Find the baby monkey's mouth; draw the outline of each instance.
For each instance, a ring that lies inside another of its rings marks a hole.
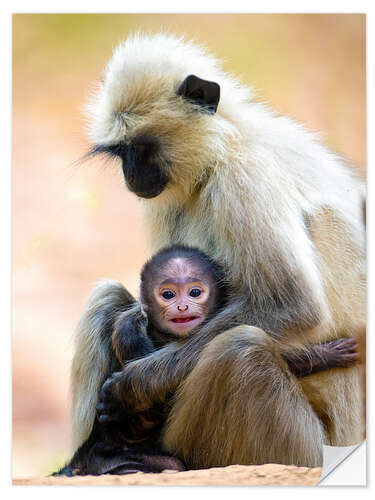
[[[187,323],[194,320],[199,318],[199,316],[189,316],[187,317],[182,317],[172,318],[171,321],[175,323]]]

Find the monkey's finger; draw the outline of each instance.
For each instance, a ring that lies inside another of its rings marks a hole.
[[[99,395],[99,400],[104,402],[112,399],[113,390],[114,386],[113,378],[112,377],[108,379],[107,379],[100,390]]]
[[[354,348],[358,347],[358,342],[356,339],[352,338],[347,338],[349,339],[342,339],[338,341],[337,340],[336,347],[342,348],[343,347],[350,347]]]
[[[123,377],[122,372],[114,372],[111,376],[107,378],[103,384],[102,389],[102,390],[106,390],[111,386],[113,385]]]
[[[109,394],[108,395],[104,394],[99,394],[99,397],[96,406],[97,411],[101,412],[105,411],[105,409],[111,410],[115,408],[114,402],[114,398]]]
[[[341,365],[345,367],[354,364],[361,359],[358,353],[355,353],[351,354],[344,354],[341,360]]]
[[[103,402],[98,402],[96,405],[96,411],[99,413],[104,413],[110,409],[109,405],[108,405]]]
[[[346,339],[347,344],[348,343],[352,343],[354,345],[358,345],[358,339],[356,338],[350,338]]]
[[[358,355],[359,357],[359,352],[357,349],[347,348],[343,348],[337,351],[336,350],[336,355],[340,357],[342,357],[348,355]]]
[[[105,424],[111,422],[118,421],[118,415],[116,414],[103,414],[98,416],[98,420],[100,424]]]
[[[109,377],[104,383],[102,387],[100,392],[104,394],[109,393],[113,384],[113,377]]]
[[[352,353],[348,353],[344,355],[344,358],[350,360],[359,360],[360,358],[360,354],[358,352],[354,352]]]
[[[97,412],[97,418],[100,423],[108,422],[112,421],[116,421],[119,419],[119,415],[117,411],[110,409],[107,408]]]
[[[114,415],[118,413],[117,409],[115,406],[107,404],[102,402],[98,402],[96,406],[96,409],[98,416],[107,415]]]

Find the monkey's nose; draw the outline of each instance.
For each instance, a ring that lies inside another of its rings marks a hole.
[[[182,307],[178,305],[177,308],[180,312],[183,312],[187,311],[188,307],[188,305],[185,306],[185,308],[182,308]]]

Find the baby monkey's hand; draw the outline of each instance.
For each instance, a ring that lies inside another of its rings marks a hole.
[[[290,371],[296,376],[300,378],[316,373],[335,368],[347,368],[353,365],[360,360],[360,356],[358,346],[358,341],[353,338],[342,338],[320,344],[313,344],[306,346],[302,351],[289,352],[284,356],[288,364]]]
[[[347,367],[352,365],[356,362],[360,360],[360,356],[359,352],[358,341],[353,338],[344,338],[336,340],[324,344],[324,355],[328,358],[328,362],[330,362],[330,367]]]
[[[105,424],[109,422],[118,422],[121,420],[121,416],[124,411],[120,402],[117,397],[119,380],[122,378],[122,372],[115,372],[104,383],[99,393],[98,404],[97,402],[96,408],[98,419],[101,424]]]
[[[148,398],[142,388],[142,384],[140,384],[136,368],[133,362],[125,365],[122,371],[113,373],[104,383],[99,394],[99,399],[96,407],[98,418],[100,423],[105,423],[113,421],[120,421],[131,415],[149,410],[153,405],[154,402]],[[136,363],[141,362],[139,359]]]

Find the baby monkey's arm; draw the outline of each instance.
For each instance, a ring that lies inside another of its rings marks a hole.
[[[336,368],[343,368],[351,366],[360,359],[357,340],[353,338],[343,338],[320,344],[313,344],[305,346],[304,350],[292,351],[284,355],[290,370],[296,377],[300,378],[315,373],[329,369]]]
[[[131,362],[129,366],[125,366],[122,372],[115,372],[104,384],[100,394],[97,408],[100,421],[116,420],[122,412],[129,414],[143,412],[152,407],[155,402],[159,403],[165,400],[156,392],[155,400],[148,394],[144,394],[140,385],[134,384],[134,379],[130,376],[134,374],[138,376],[143,373],[133,369],[138,367]],[[322,371],[334,368],[344,368],[355,364],[360,358],[357,340],[352,338],[342,338],[320,344],[313,344],[306,346],[302,349],[296,349],[283,354],[291,373],[300,378]]]

